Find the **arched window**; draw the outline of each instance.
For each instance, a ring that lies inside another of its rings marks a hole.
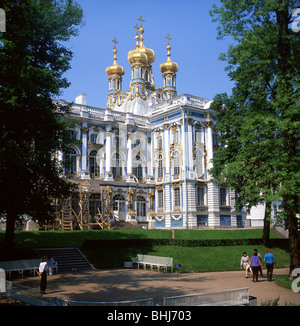
[[[158,157],[158,165],[157,174],[157,178],[162,178],[163,176],[163,158],[161,154]]]
[[[137,216],[142,216],[142,217],[146,216],[146,201],[144,197],[139,195],[138,197],[137,195],[136,205],[137,209],[136,210]]]
[[[112,171],[114,179],[118,179],[118,178],[122,177],[122,167],[120,161],[120,155],[119,153],[115,153],[113,157],[112,167]]]
[[[113,206],[113,210],[116,211],[125,211],[125,200],[124,196],[120,194],[115,194],[117,195],[114,195],[112,202]]]
[[[72,148],[69,148],[67,152],[65,154],[65,163],[64,161],[65,169],[65,174],[68,175],[72,175],[76,173],[77,169],[77,157],[76,150]]]
[[[89,159],[89,167],[90,177],[93,179],[100,176],[100,168],[97,162],[97,152],[98,151],[94,150],[90,152]]]
[[[135,156],[135,158],[133,170],[133,174],[138,178],[142,178],[143,176],[143,172],[142,161],[140,156],[139,153]]]

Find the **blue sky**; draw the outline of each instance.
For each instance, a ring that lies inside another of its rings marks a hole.
[[[72,85],[59,97],[69,101],[74,101],[76,94],[87,93],[87,105],[105,108],[108,94],[108,80],[104,69],[113,63],[113,38],[117,38],[118,64],[123,66],[125,73],[123,77],[123,91],[128,91],[130,80],[130,65],[127,60],[127,53],[135,47],[135,26],[140,16],[144,19],[144,44],[155,51],[156,59],[152,65],[156,88],[162,86],[162,75],[159,69],[159,65],[167,60],[167,34],[171,36],[171,59],[178,63],[179,69],[177,76],[177,91],[178,95],[186,93],[193,95],[211,99],[218,93],[226,92],[230,94],[233,85],[230,81],[225,71],[226,63],[218,60],[220,53],[226,51],[231,41],[230,39],[217,40],[217,23],[213,23],[208,11],[214,3],[219,4],[219,0],[153,0],[149,1],[139,0],[76,0],[83,8],[85,24],[80,31],[80,35],[71,39],[67,45],[73,52],[72,68],[65,75]]]

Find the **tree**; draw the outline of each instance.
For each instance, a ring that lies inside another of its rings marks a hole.
[[[299,96],[300,80],[300,34],[289,28],[294,19],[293,13],[298,1],[278,0],[270,0],[238,1],[224,0],[220,8],[214,6],[211,12],[214,21],[218,21],[218,39],[229,35],[233,37],[234,44],[230,46],[227,53],[221,55],[221,59],[228,62],[227,72],[230,78],[235,83],[230,98],[225,94],[220,94],[215,97],[213,105],[218,123],[216,127],[219,132],[219,140],[222,146],[213,159],[214,167],[211,172],[216,179],[223,182],[227,185],[237,189],[239,197],[237,202],[239,206],[247,204],[249,208],[264,200],[266,204],[267,221],[272,201],[281,200],[289,231],[290,263],[290,274],[295,267],[300,267],[300,242],[297,217],[299,210],[299,112],[300,100]]]
[[[62,44],[78,34],[78,28],[82,23],[82,10],[74,1],[36,0],[18,1],[0,2],[0,7],[4,9],[6,14],[6,32],[0,33],[0,118],[1,124],[0,139],[0,214],[6,221],[6,233],[4,247],[10,250],[13,246],[15,222],[19,220],[22,214],[28,214],[35,220],[42,222],[53,218],[53,210],[51,198],[58,198],[64,195],[68,195],[72,189],[72,184],[60,177],[61,167],[56,154],[59,150],[63,151],[66,147],[67,131],[68,122],[63,118],[68,110],[68,106],[56,105],[51,98],[60,94],[62,88],[66,88],[70,85],[63,75],[70,67],[72,52]]]

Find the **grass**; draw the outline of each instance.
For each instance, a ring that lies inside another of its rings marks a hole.
[[[126,239],[139,239],[143,238],[154,239],[162,238],[171,239],[171,230],[121,230],[123,231],[115,230],[95,230],[93,231],[15,231],[15,240],[14,242],[15,248],[27,248],[68,247],[82,247],[85,241],[90,240],[103,240]],[[5,231],[0,231],[0,243],[3,243]]]
[[[123,266],[124,261],[133,259],[138,253],[158,256],[173,257],[173,265],[180,264],[183,272],[200,272],[221,271],[240,270],[240,260],[244,250],[249,253],[250,256],[253,251],[253,247],[238,246],[226,247],[191,247],[169,246],[152,246],[154,247],[112,249],[108,248],[97,250],[86,250],[85,253],[90,260],[94,262],[96,268],[115,268]],[[289,266],[289,255],[284,249],[278,248],[272,248],[272,252],[276,258],[278,268]],[[267,248],[263,246],[257,246],[258,251],[263,255],[267,252]]]
[[[244,250],[251,257],[253,250],[253,246],[200,247],[166,246],[149,246],[147,247],[113,248],[86,250],[83,251],[96,268],[116,268],[123,267],[124,261],[130,260],[139,253],[160,256],[173,257],[173,264],[180,264],[183,268],[183,272],[200,272],[219,271],[238,270],[240,267],[240,259]],[[90,240],[144,239],[172,239],[172,234],[171,230],[96,230],[92,231],[15,231],[15,248],[27,249],[32,248],[61,247],[82,247],[85,241]],[[262,233],[262,229],[251,229],[249,230],[175,230],[175,239],[188,239],[192,240],[201,239],[261,239]],[[276,259],[277,267],[289,267],[289,254],[285,249],[277,248],[271,248]],[[263,255],[267,252],[267,248],[258,244],[257,249]],[[0,230],[0,245],[4,238],[4,232]],[[271,239],[276,237],[271,231]]]
[[[187,239],[191,240],[204,239],[262,239],[262,229],[239,229],[235,230],[175,230],[175,239]],[[279,238],[276,234],[270,231],[270,238],[272,239]]]
[[[288,276],[289,275],[277,275],[275,281],[277,284],[285,287],[291,289],[292,287],[293,280],[290,280]]]

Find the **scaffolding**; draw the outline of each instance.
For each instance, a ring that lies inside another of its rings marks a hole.
[[[105,186],[94,185],[87,182],[78,185],[78,191],[73,193],[72,197],[60,199],[55,201],[56,207],[56,217],[54,223],[46,226],[46,229],[50,230],[81,230],[104,229],[110,229],[110,221],[112,217],[112,191],[109,187]]]

